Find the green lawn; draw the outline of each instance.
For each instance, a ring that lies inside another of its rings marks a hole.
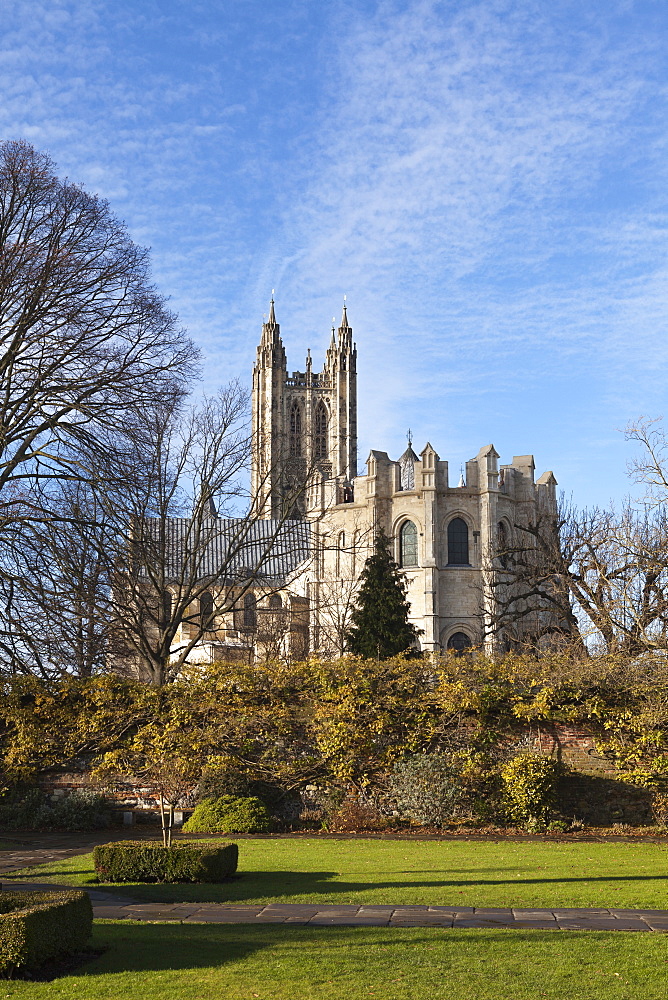
[[[648,843],[600,843],[337,840],[308,839],[240,840],[239,877],[219,885],[100,885],[144,901],[231,901],[249,903],[286,902],[416,904],[479,906],[563,907],[570,906],[668,909],[668,845]],[[56,864],[52,863],[3,875],[2,881],[10,886],[12,880],[52,881],[76,885],[88,885],[94,878],[91,855],[83,855]]]
[[[668,968],[668,938],[662,935],[617,933],[360,928],[309,928],[280,925],[199,926],[100,922],[96,924],[93,945],[110,949],[74,974],[47,983],[3,982],[0,995],[17,998],[72,1000],[206,1000],[213,997],[228,1000],[356,1000],[369,997],[386,1000],[545,1000],[665,1000]]]

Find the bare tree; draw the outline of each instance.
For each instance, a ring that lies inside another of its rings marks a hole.
[[[649,507],[665,505],[668,500],[668,443],[664,429],[660,426],[661,418],[653,418],[642,417],[637,421],[627,426],[625,434],[627,440],[634,441],[641,445],[641,453],[630,462],[628,468],[632,479],[644,488],[644,494],[640,502]]]
[[[4,599],[0,620],[0,672],[36,672],[45,677],[67,672],[83,678],[103,669],[114,637],[109,596],[109,563],[103,506],[88,483],[66,480],[57,494],[52,489],[40,499],[41,521],[15,522],[5,532],[0,590]]]
[[[127,458],[127,474],[121,475],[116,490],[107,494],[109,520],[115,524],[116,541],[113,571],[113,613],[126,664],[152,683],[161,684],[176,676],[208,644],[222,655],[225,638],[235,638],[238,650],[245,648],[245,636],[258,630],[258,592],[263,598],[280,590],[285,579],[298,563],[308,558],[310,533],[307,523],[284,519],[262,520],[256,497],[248,497],[241,481],[248,462],[247,394],[234,382],[213,399],[206,399],[201,406],[186,410],[176,404],[155,410],[151,424],[136,430],[134,453]]]
[[[154,405],[177,392],[198,358],[194,348],[177,327],[176,320],[150,282],[147,252],[132,243],[124,226],[111,213],[106,202],[55,176],[52,161],[24,142],[2,142],[0,152],[0,536],[13,519],[41,519],[41,509],[31,500],[30,489],[37,482],[84,478],[89,474],[80,456],[99,450],[100,429],[122,426],[145,407]]]
[[[667,647],[668,524],[663,510],[637,510],[629,504],[620,512],[597,509],[580,511],[562,502],[556,516],[544,515],[532,523],[513,525],[513,540],[504,540],[486,574],[493,594],[490,631],[511,646],[571,643],[580,649],[602,647],[608,652],[622,651],[635,655],[647,649]]]

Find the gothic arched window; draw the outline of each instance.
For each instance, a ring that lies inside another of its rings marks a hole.
[[[202,631],[209,631],[213,629],[214,619],[214,603],[213,596],[208,591],[201,594],[199,601],[200,621],[200,626]]]
[[[351,559],[351,565],[353,574],[357,571],[358,565],[358,551],[360,543],[360,531],[355,531],[352,538]]]
[[[459,631],[451,635],[447,643],[447,649],[454,651],[456,655],[461,655],[468,649],[472,647],[472,642],[469,636],[465,632]]]
[[[418,535],[416,525],[411,521],[405,521],[400,530],[399,541],[400,566],[404,568],[411,567],[416,567],[418,564]]]
[[[290,416],[290,454],[293,456],[301,456],[302,452],[302,417],[300,404],[295,402],[292,406]]]
[[[255,629],[257,626],[257,604],[255,595],[249,592],[244,595],[243,610],[243,624],[246,629]]]
[[[315,414],[314,435],[314,455],[315,459],[327,459],[328,455],[327,437],[328,425],[327,411],[324,403],[321,400],[317,405]]]
[[[276,594],[269,597],[269,608],[273,610],[281,609],[283,605],[281,595]]]
[[[336,557],[336,575],[340,576],[343,564],[342,555],[345,550],[345,532],[340,532],[337,540]]]
[[[460,517],[456,517],[449,522],[447,531],[448,549],[448,564],[453,565],[469,565],[468,527],[465,521]]]
[[[509,564],[508,541],[508,534],[505,522],[500,520],[497,527],[497,551],[498,559],[502,568],[506,569]]]

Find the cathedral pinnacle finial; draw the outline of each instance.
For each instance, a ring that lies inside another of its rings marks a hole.
[[[272,294],[270,304],[270,310],[269,314],[268,325],[276,325],[276,322],[274,306],[274,289],[272,289]]]
[[[409,428],[406,435],[408,443],[409,449],[412,445],[412,432],[410,428]]]
[[[463,466],[460,466],[460,477],[458,485],[458,488],[465,488],[466,485],[464,477],[464,473]]]
[[[341,329],[348,329],[349,327],[348,319],[347,314],[346,296],[344,294],[343,308],[341,324]]]

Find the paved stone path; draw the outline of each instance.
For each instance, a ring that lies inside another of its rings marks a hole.
[[[255,905],[211,903],[148,903],[89,889],[95,918],[154,922],[205,923],[279,923],[318,926],[357,926],[525,929],[642,931],[668,932],[668,911],[649,910],[568,908],[544,909],[484,908],[431,906],[279,904]],[[71,887],[42,883],[13,883],[4,883],[8,889],[25,890],[43,889],[64,890]]]
[[[525,929],[603,930],[668,932],[668,910],[590,909],[578,908],[530,909],[430,906],[279,904],[255,905],[211,903],[145,903],[123,896],[87,889],[92,902],[94,917],[122,920],[198,923],[279,923],[316,926],[360,926]],[[0,875],[24,866],[50,862],[89,851],[98,838],[92,837],[75,849],[64,847],[62,840],[54,839],[39,850],[30,845],[0,854]],[[41,883],[20,883],[13,880],[4,883],[6,889],[27,890],[41,889],[64,890],[72,887]]]

